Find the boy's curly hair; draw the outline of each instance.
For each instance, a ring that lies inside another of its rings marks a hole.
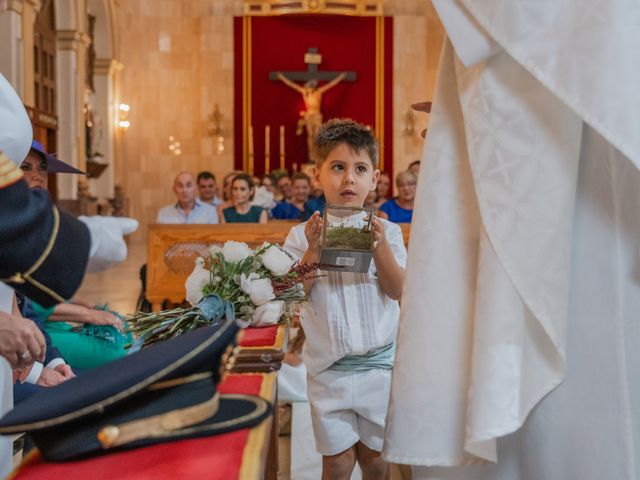
[[[378,162],[378,143],[370,129],[364,125],[347,118],[333,118],[321,125],[315,138],[316,152],[316,167],[320,168],[322,164],[326,159],[330,152],[340,144],[345,144],[355,152],[366,151],[371,161],[373,168],[376,169]]]

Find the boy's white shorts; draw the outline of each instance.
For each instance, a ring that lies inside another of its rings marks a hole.
[[[314,435],[318,452],[327,456],[337,454],[346,450],[361,440],[371,450],[381,451],[383,446],[384,426],[389,401],[391,370],[378,369],[356,372],[332,370],[328,369],[315,376],[307,375],[307,393],[310,402]]]

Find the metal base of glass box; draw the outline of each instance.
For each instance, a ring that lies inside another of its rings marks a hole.
[[[322,270],[328,270],[346,272],[367,273],[373,256],[371,251],[340,250],[334,249],[324,249],[321,253],[321,257],[320,261]]]

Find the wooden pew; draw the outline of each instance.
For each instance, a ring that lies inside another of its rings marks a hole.
[[[147,297],[152,304],[152,309],[157,312],[165,300],[175,303],[182,303],[185,293],[184,283],[193,269],[198,256],[205,257],[209,255],[209,245],[222,244],[228,240],[245,242],[252,248],[260,246],[265,241],[283,245],[289,230],[297,223],[286,221],[272,221],[266,224],[181,225],[153,224],[148,227],[147,272]],[[409,224],[401,225],[406,245],[409,237]]]

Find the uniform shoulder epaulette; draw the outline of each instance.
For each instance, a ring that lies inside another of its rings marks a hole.
[[[0,188],[3,188],[14,183],[22,178],[23,176],[22,170],[17,167],[4,153],[0,151]]]

